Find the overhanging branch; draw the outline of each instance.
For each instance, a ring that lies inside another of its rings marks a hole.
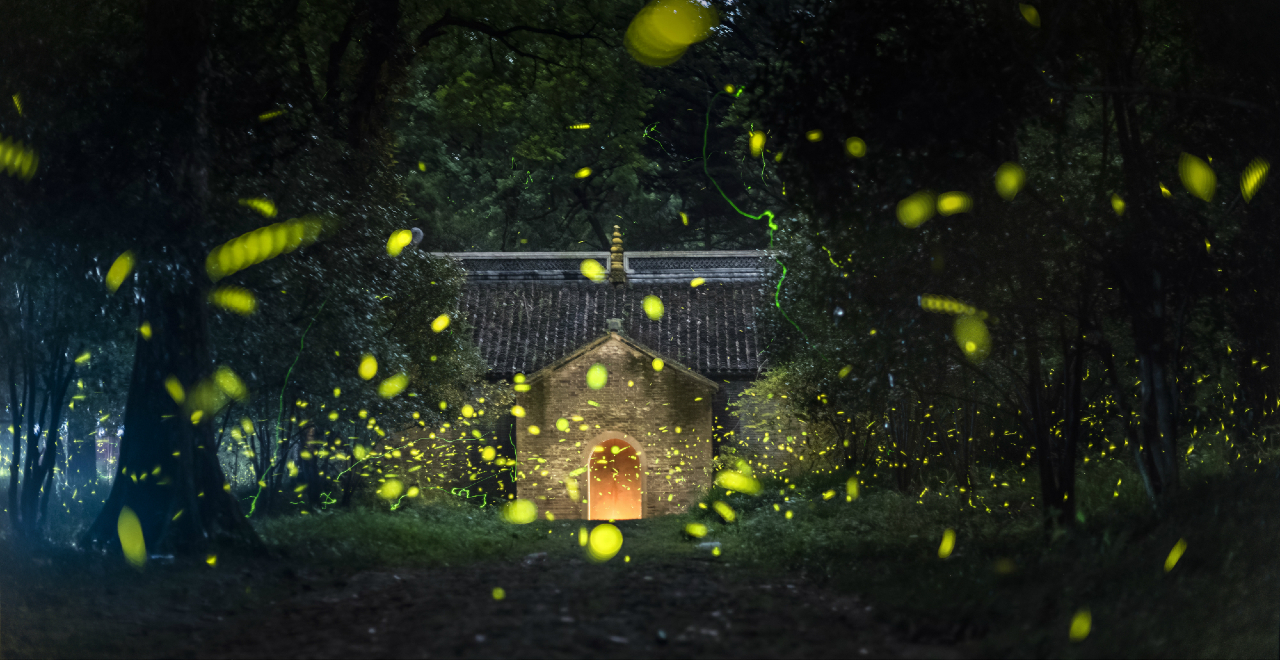
[[[517,47],[508,40],[509,36],[522,32],[552,36],[568,40],[580,40],[593,39],[607,46],[614,46],[602,38],[590,33],[596,28],[595,23],[584,33],[575,33],[554,29],[522,25],[518,25],[500,29],[484,22],[453,16],[450,10],[446,10],[443,16],[424,28],[415,41],[416,48],[424,48],[435,38],[444,34],[445,28],[458,27],[484,34],[500,42],[510,50],[518,54],[552,66],[563,66],[563,65]]]

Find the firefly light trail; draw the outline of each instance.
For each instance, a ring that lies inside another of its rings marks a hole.
[[[707,164],[707,148],[710,125],[710,117],[712,108],[717,97],[726,93],[719,90],[712,98],[708,105],[702,152],[702,156],[704,172],[712,184],[733,209],[743,216],[753,220],[767,219],[770,239],[769,248],[772,249],[773,235],[778,228],[774,220],[774,213],[770,210],[766,210],[758,215],[751,215],[739,209],[733,201],[724,192],[710,173]],[[806,341],[812,344],[807,335],[786,313],[780,303],[780,291],[786,277],[787,268],[781,261],[774,257],[775,262],[784,269],[775,290],[775,305],[783,316],[789,322],[805,337]],[[742,88],[732,95],[734,99],[742,93]]]
[[[299,350],[293,362],[287,371],[285,381],[280,396],[276,429],[279,430],[283,412],[283,399],[292,371],[300,358],[305,346],[305,337],[327,303],[327,296],[318,309],[316,314],[305,329],[301,336]],[[260,480],[258,492],[253,495],[250,510],[246,517],[250,517],[254,512],[259,495],[260,496],[265,483],[265,478],[270,475],[275,466],[274,460],[264,474],[264,478]]]

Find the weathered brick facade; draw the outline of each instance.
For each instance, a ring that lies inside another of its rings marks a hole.
[[[527,414],[516,422],[517,459],[519,463],[518,497],[536,501],[541,516],[548,512],[559,518],[588,518],[593,448],[608,440],[620,439],[635,450],[640,469],[640,516],[647,517],[685,510],[711,482],[713,423],[712,404],[718,390],[716,383],[675,363],[666,362],[662,371],[655,371],[651,363],[660,355],[616,332],[609,333],[532,375],[527,381],[531,388],[516,398]],[[591,389],[587,383],[587,370],[596,362],[608,368],[608,380],[602,389]],[[569,424],[568,431],[557,430],[557,420],[564,418]],[[570,496],[569,482],[577,483],[577,500]],[[540,433],[530,433],[530,427],[537,427]]]
[[[769,306],[777,270],[773,256],[763,251],[623,252],[620,229],[616,226],[610,252],[448,253],[468,273],[458,313],[489,368],[490,382],[513,383],[518,376],[532,374],[517,391],[517,404],[527,412],[522,419],[504,415],[490,428],[481,420],[459,421],[470,431],[480,430],[502,458],[517,460],[516,496],[536,502],[541,516],[549,513],[561,518],[587,518],[609,511],[619,518],[653,516],[685,510],[710,486],[717,448],[783,465],[787,456],[772,439],[783,436],[776,414],[731,416],[729,404],[768,367],[761,349],[776,338],[764,334],[763,309]],[[595,362],[608,367],[608,384],[596,391],[586,385],[586,373]],[[591,281],[581,270],[585,259],[594,259],[608,270],[608,281]],[[665,312],[653,314],[644,306],[647,297],[661,300]],[[599,476],[611,476],[612,490],[593,490]],[[510,487],[482,494],[509,500]],[[655,356],[667,361],[661,373],[650,366]],[[557,431],[557,419],[569,421],[568,431]],[[568,485],[577,485],[577,497],[571,497]]]

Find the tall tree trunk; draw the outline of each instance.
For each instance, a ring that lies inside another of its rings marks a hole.
[[[67,391],[76,371],[75,364],[66,358],[67,345],[65,340],[52,342],[56,352],[45,376],[42,380],[44,385],[44,400],[39,418],[41,427],[39,435],[43,438],[43,447],[30,478],[25,481],[22,495],[27,534],[33,537],[39,534],[41,529],[47,521],[48,502],[53,496],[55,487],[54,470],[58,461],[61,445],[59,441],[62,407],[66,399]]]
[[[67,441],[67,486],[73,490],[90,487],[97,479],[96,457],[96,449],[94,433],[96,428],[95,420],[85,401],[81,400],[76,408],[71,410],[67,417],[68,428]]]
[[[9,382],[10,416],[12,424],[12,452],[10,462],[10,478],[7,491],[7,498],[11,527],[16,530],[21,529],[22,521],[18,498],[22,460],[22,440],[25,408],[17,386],[17,360],[15,356],[9,364]]]
[[[154,149],[162,159],[155,165],[169,223],[163,230],[165,263],[139,271],[142,288],[142,317],[153,325],[152,338],[137,337],[118,465],[112,489],[102,512],[82,537],[82,544],[91,547],[117,547],[116,522],[125,505],[137,514],[148,550],[169,549],[183,553],[203,550],[211,536],[222,535],[260,547],[260,542],[231,495],[217,458],[213,437],[214,410],[197,421],[170,396],[164,382],[172,376],[188,389],[211,374],[205,302],[197,279],[202,277],[204,256],[199,237],[209,227],[206,212],[209,197],[208,88],[212,64],[213,0],[149,0],[145,16],[147,44],[144,62],[153,110],[161,119]]]
[[[1128,305],[1132,335],[1139,366],[1140,390],[1137,431],[1139,440],[1136,451],[1155,504],[1159,509],[1178,486],[1176,443],[1178,401],[1176,379],[1175,353],[1169,346],[1172,324],[1168,312],[1169,291],[1159,264],[1164,260],[1161,248],[1176,238],[1173,228],[1178,219],[1163,211],[1156,193],[1159,183],[1149,151],[1143,144],[1138,113],[1133,99],[1117,96],[1113,100],[1116,112],[1118,145],[1123,159],[1123,176],[1131,223],[1136,229],[1129,239],[1129,245],[1116,256],[1119,283]],[[1128,85],[1131,77],[1118,65],[1110,74],[1117,84]]]
[[[223,486],[227,483],[219,464],[213,442],[215,416],[207,415],[198,424],[170,395],[164,382],[172,375],[188,389],[210,373],[203,297],[191,292],[167,292],[158,284],[151,285],[143,303],[144,318],[150,319],[154,328],[151,340],[138,337],[115,479],[104,510],[81,540],[87,547],[109,547],[115,540],[116,522],[122,508],[128,506],[139,518],[147,548],[193,553],[204,548],[211,536],[224,535],[257,546],[257,539],[235,500]]]
[[[1163,318],[1134,318],[1135,342],[1138,346],[1140,381],[1140,400],[1139,451],[1147,455],[1146,459],[1153,468],[1153,486],[1158,500],[1165,500],[1178,486],[1178,466],[1176,458],[1176,411],[1178,406],[1173,374],[1169,368],[1169,353],[1164,345]]]
[[[1024,404],[1026,409],[1020,418],[1028,434],[1034,441],[1041,484],[1046,530],[1072,526],[1075,521],[1075,462],[1082,408],[1081,391],[1083,376],[1083,339],[1081,329],[1077,324],[1073,340],[1063,342],[1064,365],[1058,382],[1053,389],[1043,382],[1042,365],[1038,342],[1035,338],[1029,339],[1026,350],[1028,376]],[[1054,426],[1059,426],[1059,433],[1054,433]]]

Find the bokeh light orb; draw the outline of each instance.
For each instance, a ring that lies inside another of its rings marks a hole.
[[[623,544],[623,536],[620,530],[613,524],[605,523],[597,526],[591,530],[588,541],[587,548],[588,557],[594,562],[604,562],[613,558],[620,550]]]
[[[607,367],[600,363],[594,363],[588,370],[586,376],[586,382],[589,388],[596,390],[602,389],[607,384],[608,374]]]
[[[530,500],[524,499],[517,499],[505,504],[501,510],[500,517],[506,522],[513,524],[527,524],[533,522],[537,516],[537,507],[535,503]]]
[[[652,295],[648,295],[643,300],[642,306],[647,317],[653,320],[658,320],[663,317],[665,310],[664,304],[658,296]]]
[[[711,30],[718,22],[714,9],[702,5],[692,0],[654,0],[639,11],[629,25],[624,37],[624,46],[636,61],[646,66],[659,67],[669,65],[680,59],[689,46],[707,38]]]

